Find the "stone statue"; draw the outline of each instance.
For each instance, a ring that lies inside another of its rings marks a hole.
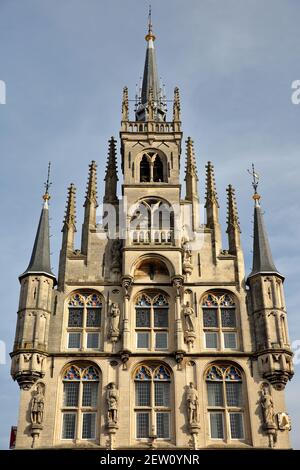
[[[267,426],[274,426],[275,424],[274,406],[272,397],[268,389],[268,387],[263,387],[261,393],[261,408],[262,406],[264,424]]]
[[[121,255],[122,241],[119,239],[117,239],[113,241],[111,248],[111,256],[112,264],[111,264],[113,268],[120,268],[121,264]]]
[[[193,382],[190,382],[189,387],[187,391],[187,396],[186,396],[188,412],[188,417],[189,423],[190,425],[198,423],[199,409],[198,393],[195,387],[194,386]]]
[[[117,303],[113,303],[111,306],[110,313],[110,327],[109,331],[110,335],[118,335],[119,333],[120,312],[120,309],[118,304]]]
[[[183,312],[185,323],[185,331],[188,332],[195,332],[194,321],[193,323],[194,309],[190,306],[190,302],[188,300],[185,305],[183,307]]]
[[[192,259],[192,251],[189,243],[188,240],[185,240],[182,245],[183,251],[183,262],[186,263],[191,263]]]
[[[109,385],[108,383],[106,397],[108,409],[107,416],[108,424],[117,424],[118,418],[118,402],[119,396],[117,388],[115,383],[111,382]]]
[[[37,384],[36,389],[36,390],[32,399],[31,408],[31,423],[34,424],[42,424],[43,420],[44,410],[44,397],[43,388],[42,384]]]

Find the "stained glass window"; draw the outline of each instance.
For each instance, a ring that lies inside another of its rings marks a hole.
[[[244,405],[242,375],[241,372],[236,366],[224,364],[213,365],[206,371],[207,401],[210,430],[210,437],[213,439],[244,439]]]
[[[97,370],[94,366],[72,365],[67,368],[63,377],[63,391],[62,414],[62,439],[95,439],[96,435],[96,421],[97,411],[98,393],[99,375]],[[77,430],[77,423],[80,424]],[[72,409],[72,411],[65,411]]]
[[[203,308],[203,321],[204,327],[218,327],[218,319],[217,315],[218,313],[217,309],[213,308]]]
[[[70,307],[69,310],[69,316],[68,323],[68,327],[82,327],[83,325],[83,308],[76,308]]]
[[[238,349],[237,319],[236,318],[236,308],[234,296],[229,293],[224,293],[215,291],[215,292],[206,294],[202,300],[203,323],[205,343],[205,347],[211,349]]]
[[[164,365],[151,365],[149,366],[141,366],[136,370],[135,377],[135,401],[136,423],[136,435],[137,439],[144,439],[150,437],[150,431],[160,439],[169,439],[170,437],[171,389],[170,372]]]
[[[223,327],[227,327],[234,328],[236,327],[235,310],[231,308],[221,308],[222,326]]]
[[[168,315],[168,300],[166,296],[162,294],[152,293],[146,294],[144,293],[139,295],[136,301],[136,305],[135,309],[136,313],[136,325],[137,348],[143,349],[160,350],[168,348],[168,326],[169,322]],[[140,328],[145,329],[149,331],[139,332]],[[150,334],[152,330],[155,334]]]
[[[100,335],[102,302],[101,296],[97,293],[82,292],[78,293],[78,292],[71,295],[68,301],[68,338],[67,347],[70,349],[99,349],[100,345]]]
[[[138,308],[136,310],[136,327],[150,327],[150,309],[146,309]]]

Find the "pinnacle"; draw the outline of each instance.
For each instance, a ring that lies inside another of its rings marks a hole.
[[[235,193],[235,189],[233,188],[231,184],[229,184],[226,190],[227,192],[227,223],[228,225],[227,232],[232,228],[237,229],[240,233],[240,227],[238,214],[236,200]]]
[[[214,167],[210,161],[207,162],[206,169],[206,207],[210,204],[216,204],[218,208],[219,207],[217,194],[215,182]]]

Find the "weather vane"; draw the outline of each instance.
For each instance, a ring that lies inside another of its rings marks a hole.
[[[247,170],[250,175],[251,175],[253,179],[252,181],[252,185],[254,189],[254,193],[257,194],[257,189],[259,181],[259,175],[255,170],[254,164],[252,162],[252,170]]]
[[[44,184],[45,188],[45,195],[44,193],[43,198],[45,201],[50,199],[49,191],[50,187],[52,184],[52,182],[50,182],[50,178],[51,162],[49,162],[48,165],[47,180]]]

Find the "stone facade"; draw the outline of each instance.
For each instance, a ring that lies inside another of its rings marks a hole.
[[[117,157],[115,140],[110,138],[105,183],[103,224],[97,224],[97,164],[90,164],[86,197],[81,249],[75,249],[76,213],[75,186],[69,187],[60,256],[58,279],[51,273],[49,247],[46,242],[48,219],[48,186],[30,266],[20,277],[21,291],[14,348],[12,354],[12,376],[20,386],[19,420],[16,444],[17,448],[181,448],[289,448],[290,421],[286,411],[283,388],[292,375],[292,355],[289,344],[283,288],[283,277],[274,266],[262,266],[271,256],[255,187],[255,268],[246,281],[234,189],[228,186],[228,250],[222,247],[218,199],[214,179],[214,169],[210,161],[206,167],[206,222],[201,220],[196,161],[192,139],[186,140],[185,199],[181,189],[182,139],[179,90],[175,88],[172,120],[167,120],[164,100],[157,85],[152,26],[150,21],[143,86],[134,121],[129,120],[128,89],[123,92],[121,133],[122,200],[117,197]]]

